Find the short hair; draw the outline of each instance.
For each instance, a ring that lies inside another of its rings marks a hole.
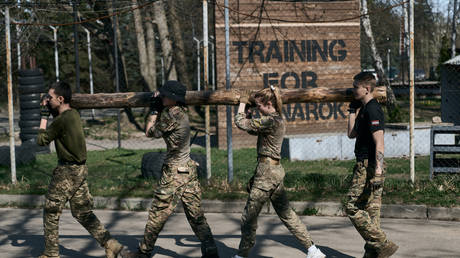
[[[360,72],[353,77],[353,79],[357,86],[361,86],[363,87],[370,86],[371,88],[371,92],[373,91],[376,86],[376,79],[372,72]]]
[[[71,87],[68,83],[64,82],[56,82],[52,84],[51,83],[50,89],[53,89],[56,95],[58,96],[62,96],[64,99],[64,103],[70,103],[72,96],[72,92]]]

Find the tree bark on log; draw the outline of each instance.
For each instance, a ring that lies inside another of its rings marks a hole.
[[[123,93],[102,93],[90,95],[91,94],[73,94],[71,104],[71,106],[78,109],[107,108],[145,107],[150,105],[151,92],[127,92]],[[348,102],[353,100],[352,88],[312,88],[310,89],[285,89],[281,90],[282,99],[284,104],[293,103],[324,102]],[[235,105],[239,104],[239,97],[247,92],[235,90],[217,90],[215,91],[187,91],[186,96],[186,105]],[[375,88],[373,94],[374,98],[381,103],[386,103],[386,89],[383,85]],[[253,94],[257,91],[251,91],[250,94]]]

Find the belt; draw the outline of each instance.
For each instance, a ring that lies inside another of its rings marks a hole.
[[[86,164],[86,160],[82,161],[83,162],[69,161],[63,161],[59,160],[58,163],[58,165],[84,165]]]
[[[279,165],[280,163],[281,162],[277,159],[272,158],[270,157],[265,156],[261,157],[258,157],[258,162],[267,162],[271,164],[269,165]]]

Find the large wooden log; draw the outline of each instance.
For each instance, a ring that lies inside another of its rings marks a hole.
[[[73,94],[71,104],[71,106],[78,109],[107,108],[142,107],[149,106],[152,93],[148,92],[127,92],[123,93],[112,93],[84,94]],[[353,100],[352,92],[352,88],[312,88],[310,89],[282,89],[281,92],[284,103],[331,102],[348,102]],[[215,91],[187,91],[186,98],[186,104],[191,105],[237,105],[241,94],[246,94],[238,90],[217,90]],[[376,87],[373,93],[374,97],[381,103],[386,103],[386,89],[383,87]]]

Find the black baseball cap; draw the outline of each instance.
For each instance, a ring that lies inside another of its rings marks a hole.
[[[163,86],[159,88],[160,96],[164,96],[176,101],[185,104],[185,100],[186,90],[185,86],[178,81],[172,80],[168,80]]]

